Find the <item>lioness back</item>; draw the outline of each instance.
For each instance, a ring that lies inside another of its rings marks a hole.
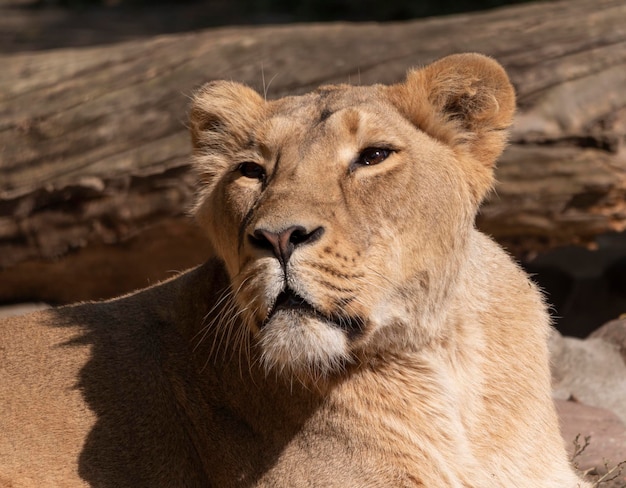
[[[112,301],[63,308],[0,322],[0,486],[83,486],[346,487],[563,488],[586,487],[568,463],[551,398],[547,343],[549,320],[541,295],[502,248],[474,228],[474,216],[492,186],[494,163],[504,148],[515,107],[514,91],[503,69],[487,56],[468,54],[450,56],[408,74],[404,82],[389,86],[325,86],[306,95],[267,101],[249,87],[233,82],[211,82],[197,92],[191,109],[190,126],[200,190],[194,212],[211,243],[214,259],[167,282]]]

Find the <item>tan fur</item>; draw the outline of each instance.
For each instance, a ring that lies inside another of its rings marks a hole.
[[[540,295],[524,274],[498,246],[473,227],[479,203],[492,186],[494,162],[503,149],[514,110],[514,92],[502,68],[490,58],[474,54],[451,56],[408,74],[406,82],[392,86],[328,86],[306,95],[267,102],[251,89],[233,82],[212,82],[197,93],[191,113],[191,132],[201,189],[195,212],[215,248],[216,259],[164,283],[113,301],[59,308],[0,323],[0,486],[396,487],[559,488],[585,486],[568,464],[550,394],[547,342],[549,320]],[[371,166],[358,157],[367,147],[389,150]],[[302,228],[293,234],[283,233],[293,225]],[[273,250],[272,235],[284,246]],[[292,302],[281,300],[290,289]]]

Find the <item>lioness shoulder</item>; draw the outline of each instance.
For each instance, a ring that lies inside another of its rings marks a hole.
[[[479,205],[493,185],[493,165],[504,148],[515,107],[515,94],[506,74],[495,61],[479,54],[452,55],[409,73],[405,81],[392,86],[325,86],[305,95],[267,101],[252,89],[235,82],[213,81],[197,91],[189,117],[200,191],[195,208],[196,219],[209,237],[215,258],[202,266],[152,288],[108,302],[59,309],[2,323],[0,375],[0,486],[70,486],[283,486],[356,487],[379,486],[567,488],[587,487],[568,464],[551,396],[547,344],[549,321],[540,293],[508,255],[473,225]]]

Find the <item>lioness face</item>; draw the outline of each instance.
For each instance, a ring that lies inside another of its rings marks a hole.
[[[229,272],[236,311],[260,348],[262,363],[269,369],[285,370],[307,378],[339,373],[349,362],[401,349],[418,347],[438,333],[440,318],[462,257],[478,204],[490,186],[493,161],[502,149],[505,129],[512,115],[513,94],[504,72],[493,60],[476,55],[450,57],[410,74],[405,83],[392,86],[327,86],[307,95],[266,102],[253,90],[237,83],[219,82],[206,85],[197,96],[191,114],[192,136],[202,188],[195,213]]]

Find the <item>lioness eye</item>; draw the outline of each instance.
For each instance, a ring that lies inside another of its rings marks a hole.
[[[391,150],[383,148],[370,147],[363,150],[359,155],[355,163],[358,165],[374,165],[378,164],[387,159],[391,152]]]
[[[243,162],[238,165],[238,170],[242,176],[253,179],[263,179],[265,175],[265,171],[263,167],[257,163],[251,162]]]

